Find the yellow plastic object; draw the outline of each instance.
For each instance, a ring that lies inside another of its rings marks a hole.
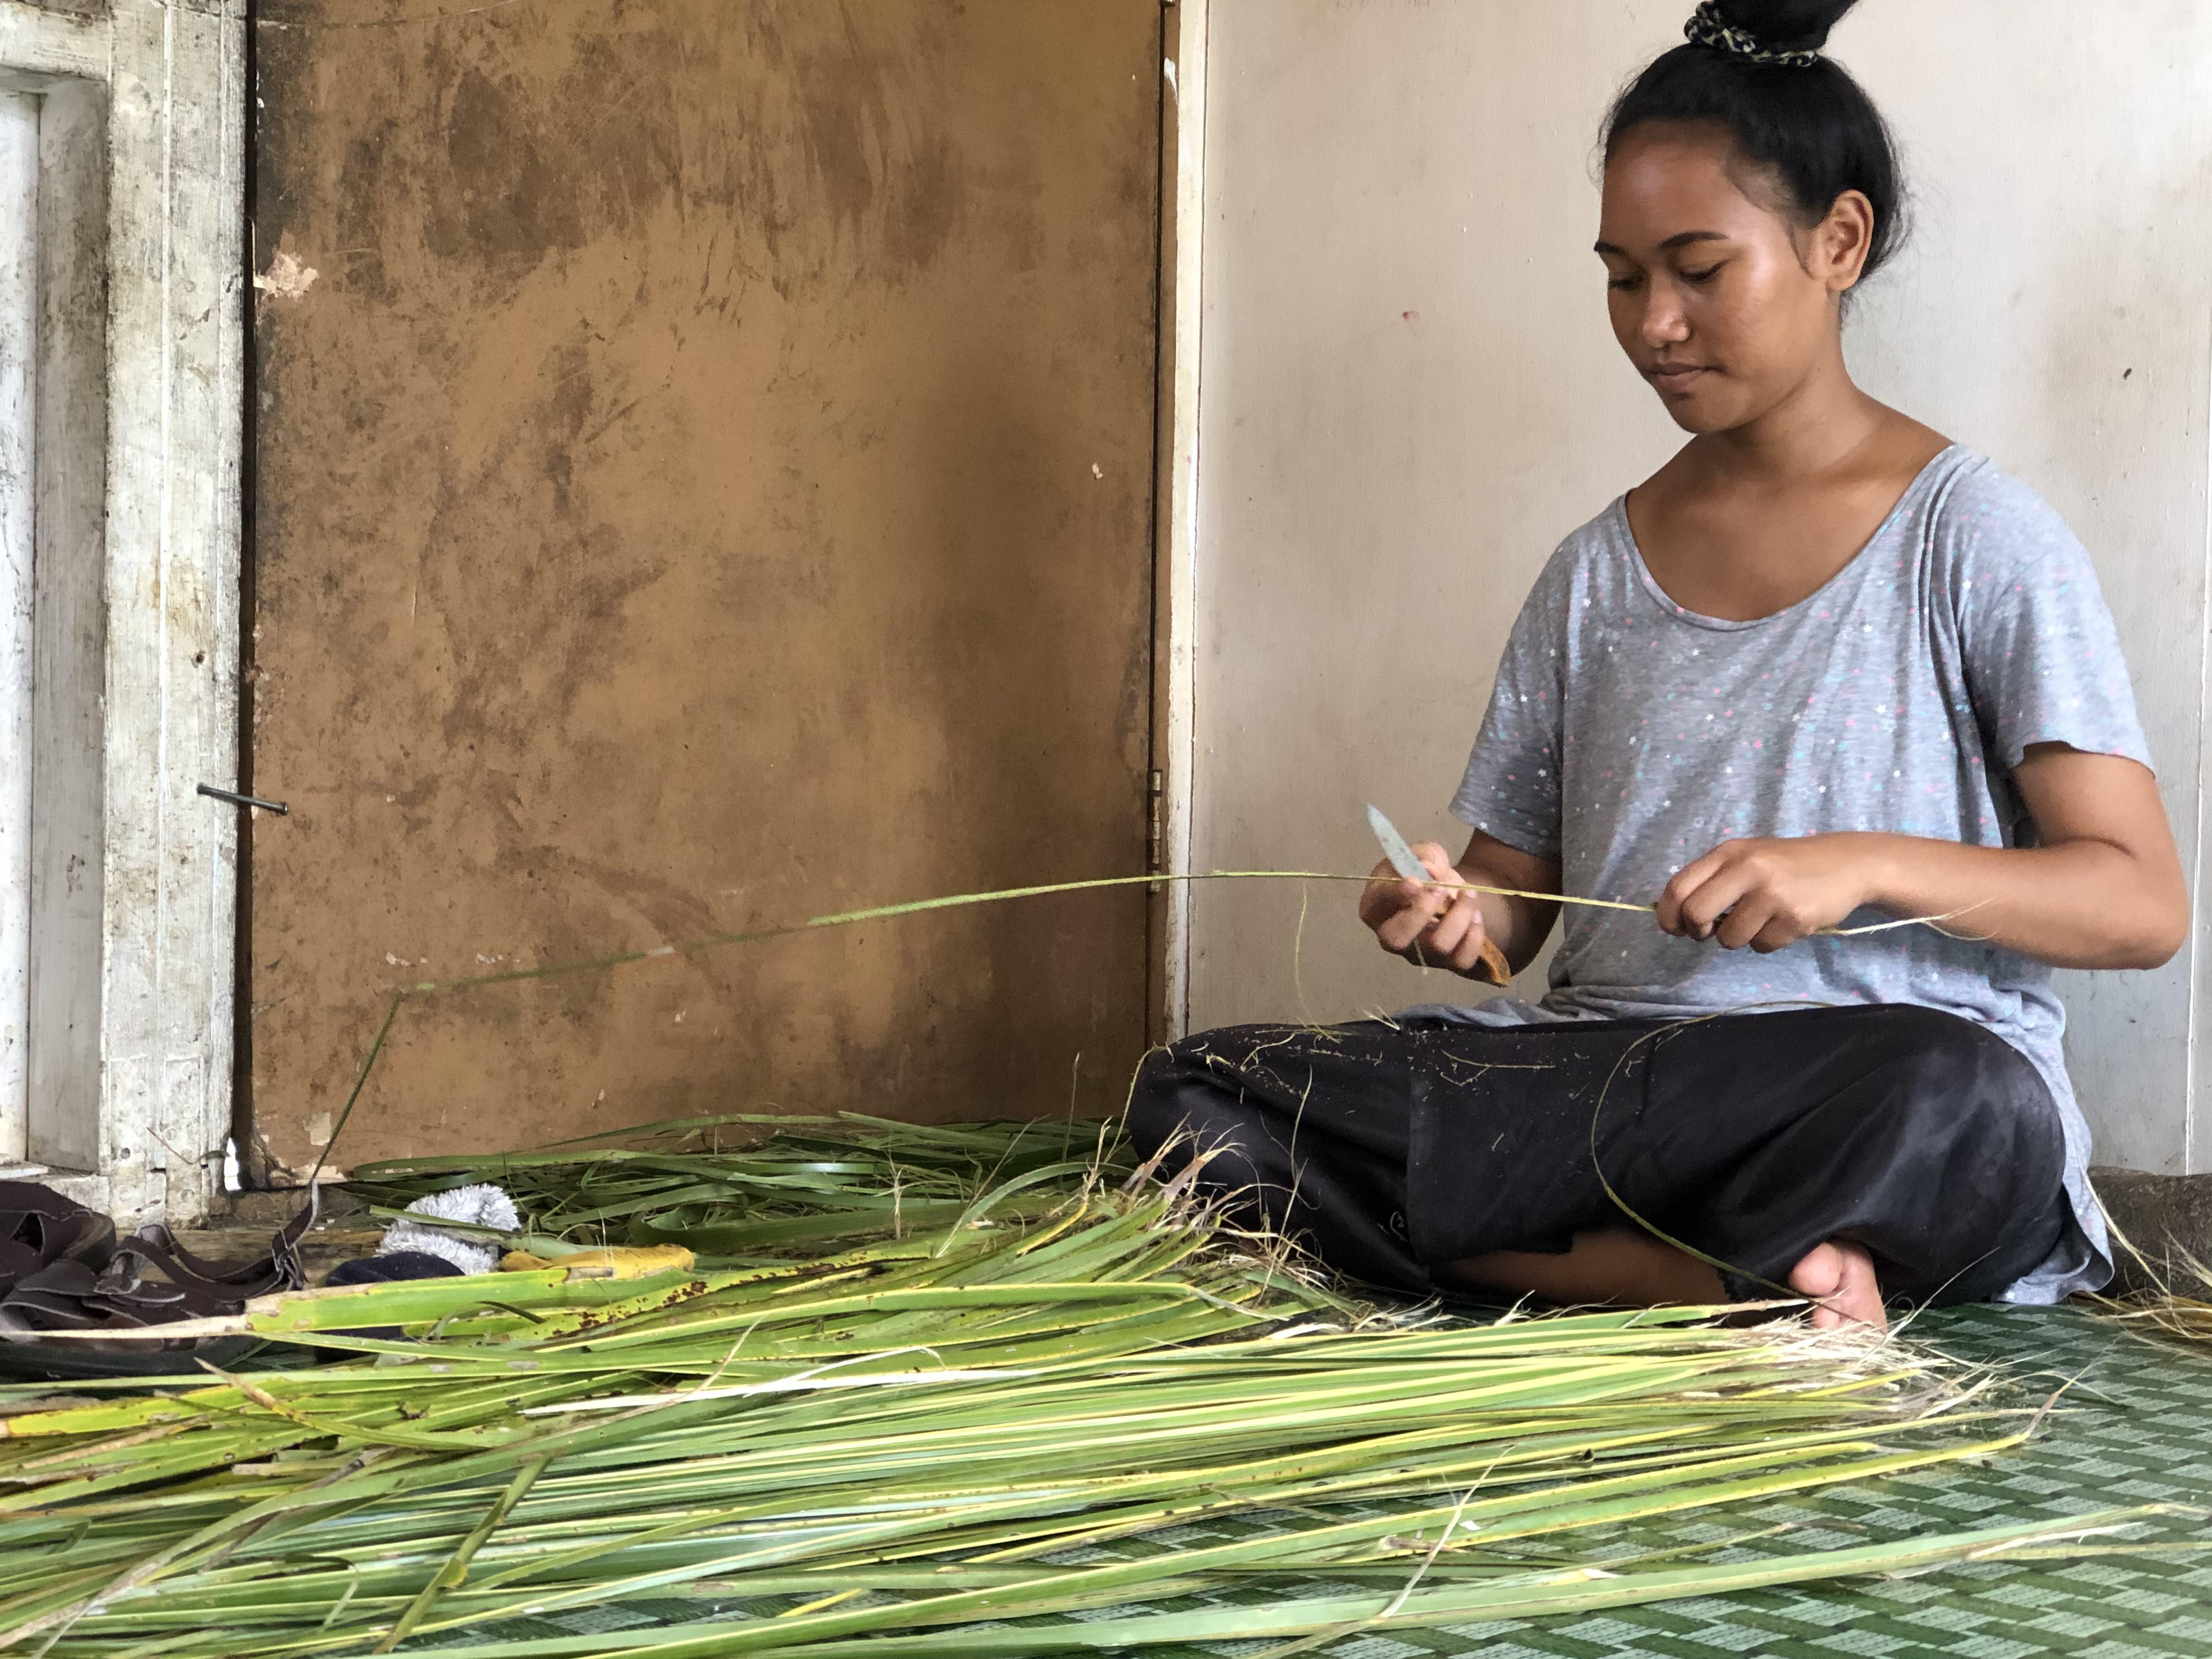
[[[509,1252],[501,1261],[501,1271],[525,1272],[565,1267],[569,1279],[630,1279],[692,1268],[696,1258],[690,1249],[673,1244],[646,1247],[611,1247],[586,1249],[555,1258],[543,1257],[520,1250]]]

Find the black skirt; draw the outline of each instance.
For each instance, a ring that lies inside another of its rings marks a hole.
[[[1358,1279],[1420,1295],[1439,1287],[1431,1269],[1496,1250],[1563,1252],[1577,1232],[1647,1224],[1724,1266],[1723,1283],[1737,1300],[1772,1297],[1803,1255],[1830,1238],[1857,1243],[1873,1255],[1885,1296],[1926,1304],[1987,1299],[2044,1262],[2069,1227],[2062,1121],[2033,1065],[2001,1038],[1963,1018],[1914,1006],[1876,1006],[1731,1015],[1692,1021],[1578,1021],[1500,1028],[1429,1018],[1325,1027],[1241,1026],[1200,1033],[1153,1054],[1140,1072],[1129,1110],[1133,1139],[1170,1170],[1210,1153],[1195,1181]]]

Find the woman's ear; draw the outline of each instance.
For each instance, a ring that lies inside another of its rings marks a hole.
[[[1871,247],[1875,222],[1874,209],[1869,198],[1858,190],[1848,190],[1838,197],[1812,234],[1808,264],[1811,273],[1824,282],[1832,292],[1839,294],[1855,286],[1862,274]]]

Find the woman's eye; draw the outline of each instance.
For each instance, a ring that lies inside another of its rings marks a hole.
[[[1626,291],[1636,286],[1638,279],[1632,276],[1617,276],[1608,279],[1607,287],[1612,291]]]
[[[1695,283],[1703,283],[1711,279],[1722,269],[1722,264],[1718,263],[1713,265],[1698,270],[1685,270],[1681,273],[1685,279]]]

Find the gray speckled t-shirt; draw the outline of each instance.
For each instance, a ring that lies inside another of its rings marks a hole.
[[[1856,559],[1810,598],[1762,620],[1734,623],[1690,613],[1668,599],[1642,562],[1621,501],[1566,539],[1548,563],[1516,620],[1453,812],[1507,844],[1561,862],[1565,892],[1650,903],[1680,867],[1728,838],[1882,830],[1996,848],[2032,843],[2033,831],[2011,775],[2029,744],[2051,741],[2149,763],[2116,633],[2084,549],[2056,513],[2032,490],[1974,453],[1953,446],[1926,466]],[[1648,916],[1568,906],[1547,994],[1538,1006],[1507,1000],[1431,1012],[1502,1024],[1562,1018],[1678,1017],[1784,1001],[1918,1004],[1973,1018],[2022,1050],[2049,1082],[2065,1121],[2068,1190],[2078,1224],[2046,1263],[2006,1293],[2014,1302],[2050,1302],[2109,1278],[2106,1233],[2086,1181],[2090,1142],[2061,1058],[2064,1014],[2045,967],[2015,952],[1910,927],[1856,939],[1816,938],[1767,956],[1663,935]],[[1889,919],[1869,909],[1850,925]]]

